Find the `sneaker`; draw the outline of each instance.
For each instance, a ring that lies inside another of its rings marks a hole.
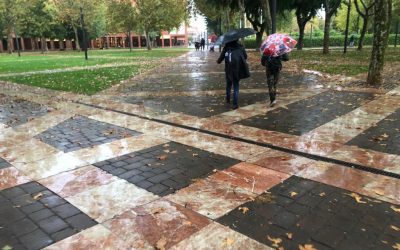
[[[238,109],[238,106],[233,106],[232,110],[233,109],[234,110]]]
[[[270,107],[274,107],[277,103],[277,101],[275,99],[272,103],[271,101]]]

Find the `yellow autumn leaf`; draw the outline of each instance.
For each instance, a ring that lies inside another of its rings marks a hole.
[[[318,250],[311,244],[305,244],[304,246],[300,245],[299,246],[299,250]]]
[[[161,239],[157,241],[156,245],[156,249],[161,250],[165,250],[165,247],[167,243],[167,239],[164,237],[161,238]]]
[[[326,195],[326,194],[327,193],[323,192],[318,195],[321,197],[322,197]]]
[[[400,231],[400,228],[396,226],[392,225],[390,226],[393,230],[398,231]]]
[[[400,243],[395,243],[397,244],[392,246],[392,247],[397,250],[400,250]]]
[[[293,235],[293,233],[286,233],[288,239],[292,239]]]
[[[279,247],[279,244],[282,243],[282,239],[278,238],[273,238],[268,235],[267,237],[269,241],[270,241],[274,244],[271,245],[274,247]]]
[[[234,240],[230,238],[226,238],[223,243],[223,246],[229,246],[233,245],[235,241]]]
[[[359,195],[355,193],[352,193],[349,195],[355,199],[357,203],[368,203],[364,201],[362,201],[362,197]]]
[[[243,214],[246,214],[249,210],[249,208],[245,207],[241,207],[237,208],[241,211],[242,211]]]
[[[297,196],[296,195],[299,193],[294,192],[292,192],[290,193],[291,197]]]
[[[40,199],[43,195],[41,192],[37,194],[32,198],[35,200],[36,200]]]
[[[400,208],[396,208],[395,206],[391,205],[390,208],[396,212],[400,213]]]

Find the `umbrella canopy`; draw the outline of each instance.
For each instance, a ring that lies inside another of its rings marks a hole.
[[[260,51],[266,55],[270,55],[274,57],[284,55],[282,54],[288,53],[296,46],[297,42],[296,40],[287,35],[283,34],[276,33],[267,37],[265,41],[262,43]]]
[[[251,35],[256,34],[256,31],[252,29],[248,28],[239,28],[241,29],[236,29],[228,31],[228,32],[221,36],[217,39],[216,44],[225,44],[234,41],[238,40],[241,38],[243,38]]]

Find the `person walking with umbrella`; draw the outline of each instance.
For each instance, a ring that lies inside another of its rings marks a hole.
[[[222,36],[217,40],[216,44],[225,44],[225,45],[217,61],[218,64],[225,60],[226,89],[226,102],[230,104],[232,85],[233,87],[233,109],[237,109],[239,107],[238,103],[239,89],[239,81],[246,78],[250,77],[249,69],[247,63],[247,54],[244,48],[238,41],[241,38],[249,35],[254,34],[255,31],[250,29],[241,29],[228,32]]]
[[[274,34],[267,37],[267,38],[263,43],[261,47],[262,56],[261,59],[261,64],[266,67],[267,85],[268,85],[270,102],[270,108],[277,104],[276,98],[277,92],[277,86],[279,79],[280,72],[282,69],[282,61],[289,61],[288,53],[293,49],[298,42],[286,35],[278,34]]]

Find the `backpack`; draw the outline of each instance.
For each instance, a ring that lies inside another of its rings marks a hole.
[[[231,63],[232,61],[232,51],[233,50],[229,49],[225,52],[225,63]]]

